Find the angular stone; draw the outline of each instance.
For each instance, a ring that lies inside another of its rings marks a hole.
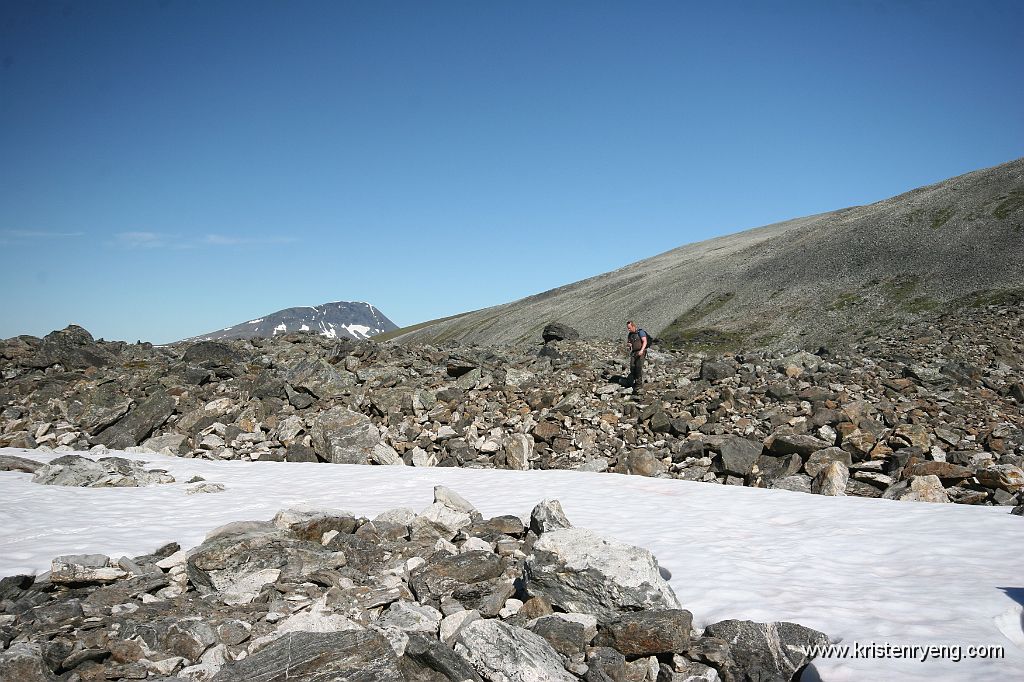
[[[342,406],[336,406],[314,417],[310,431],[314,449],[318,457],[330,463],[355,464],[366,464],[380,438],[379,432],[368,417]]]
[[[21,642],[4,651],[0,651],[0,679],[15,682],[54,682],[59,679],[50,670],[44,662],[39,645]]]
[[[915,476],[895,484],[886,489],[881,497],[885,499],[916,501],[938,503],[948,503],[949,499],[938,477],[930,475],[928,476]]]
[[[689,647],[692,614],[688,611],[680,609],[664,609],[622,614],[619,618],[605,625],[597,642],[598,645],[611,647],[629,657],[674,653],[682,653]]]
[[[702,362],[700,370],[700,379],[704,381],[716,382],[736,375],[736,371],[731,365],[721,362],[705,361]]]
[[[558,654],[545,639],[525,629],[497,620],[479,620],[468,624],[459,634],[456,650],[485,678],[492,681],[525,682],[576,682],[576,678],[565,670]]]
[[[830,443],[806,434],[784,434],[773,437],[768,448],[770,453],[780,455],[797,454],[806,459],[810,457],[813,453],[830,447]]]
[[[396,654],[384,636],[373,630],[316,633],[308,632],[288,633],[257,652],[239,661],[227,663],[214,678],[212,682],[272,682],[277,680],[294,679],[306,682],[405,682]]]
[[[27,473],[34,473],[44,465],[38,461],[11,455],[0,455],[0,471],[17,471]]]
[[[307,358],[286,373],[285,379],[290,386],[304,391],[318,399],[325,400],[344,396],[356,383],[356,377],[349,372],[338,369],[322,358]]]
[[[588,529],[551,529],[543,533],[533,547],[533,554],[527,558],[526,569],[528,580],[526,588],[530,596],[546,596],[556,608],[570,612],[594,614],[603,620],[612,620],[622,611],[657,608],[680,608],[679,602],[668,584],[661,576],[657,562],[651,553],[644,549],[601,538]]]
[[[761,454],[763,449],[762,443],[737,436],[724,436],[719,447],[720,459],[723,471],[729,474],[745,477],[750,474],[755,463]]]
[[[176,404],[174,398],[162,392],[158,392],[130,411],[127,415],[111,426],[106,428],[92,439],[93,444],[101,444],[111,449],[121,450],[138,445],[173,414]]]
[[[811,493],[829,496],[844,496],[849,478],[849,470],[845,464],[840,461],[833,461],[820,471],[811,483]]]
[[[750,621],[728,620],[708,625],[703,636],[728,642],[730,655],[724,668],[736,680],[789,680],[811,660],[806,651],[812,646],[830,644],[829,637],[823,633],[790,622],[758,623]]]
[[[558,613],[534,619],[527,624],[527,628],[532,632],[541,636],[559,653],[567,657],[572,657],[584,653],[591,642],[597,634],[597,618],[589,614],[574,614]]]
[[[530,470],[530,460],[533,455],[535,446],[533,437],[525,434],[516,433],[510,435],[506,438],[504,443],[507,468],[514,470]]]
[[[945,484],[954,484],[974,477],[974,472],[969,468],[946,462],[924,461],[907,465],[902,472],[902,478],[909,478],[915,476],[922,476],[933,475],[937,477]]]
[[[838,461],[849,467],[853,464],[851,454],[837,447],[828,447],[823,449],[815,451],[809,456],[804,466],[806,473],[813,478],[817,476],[820,472],[833,462]]]
[[[93,555],[67,555],[58,557],[52,560],[50,582],[62,584],[91,583],[107,583],[115,581],[126,576],[126,572],[118,567],[112,566],[108,556],[95,554]]]
[[[580,334],[578,330],[566,324],[555,322],[546,324],[542,331],[542,337],[545,343],[555,341],[576,340],[580,338]]]
[[[413,633],[409,637],[405,653],[405,660],[413,662],[422,670],[432,671],[443,677],[435,678],[439,682],[451,681],[466,682],[483,682],[482,678],[473,669],[466,660],[456,653],[448,646],[431,637]],[[417,681],[425,678],[406,673],[407,682]]]
[[[201,365],[212,367],[227,367],[244,362],[245,357],[226,343],[215,341],[202,341],[190,345],[183,354],[182,359],[185,363]]]
[[[564,512],[559,501],[545,499],[534,507],[531,513],[530,528],[534,533],[540,535],[551,530],[571,528],[572,526]]]
[[[1024,471],[1020,468],[1011,464],[998,464],[985,468],[979,469],[975,474],[982,485],[986,487],[1005,491],[1013,494],[1024,489]]]

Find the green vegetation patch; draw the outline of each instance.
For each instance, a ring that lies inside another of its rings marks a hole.
[[[746,338],[744,334],[720,330],[700,324],[702,320],[721,308],[734,298],[734,292],[726,292],[719,294],[711,294],[696,306],[679,317],[657,335],[665,345],[712,351],[719,350],[730,347]]]
[[[841,294],[825,306],[825,310],[830,311],[837,311],[853,309],[860,306],[866,302],[865,298],[858,294],[849,292]]]
[[[992,212],[993,216],[999,219],[1006,219],[1013,213],[1024,207],[1024,189],[1017,189],[1011,191],[1008,195],[1004,195],[998,198],[999,203],[993,208]]]
[[[710,353],[719,353],[725,351],[737,351],[746,344],[748,340],[747,335],[741,332],[728,331],[712,328],[699,328],[697,329],[673,330],[670,335],[667,330],[659,336],[659,342],[671,347],[693,351],[702,351]]]
[[[955,208],[952,205],[939,210],[932,218],[931,223],[932,229],[939,229],[952,217],[955,212]]]
[[[972,307],[984,307],[990,305],[1019,305],[1024,304],[1024,288],[1015,288],[1003,290],[980,292],[972,295],[963,302]]]

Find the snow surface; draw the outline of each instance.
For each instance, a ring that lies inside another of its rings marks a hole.
[[[357,338],[368,338],[370,329],[368,326],[355,324],[351,324],[347,325],[342,325],[348,332]]]
[[[26,473],[0,471],[0,576],[46,571],[53,556],[74,553],[102,553],[115,557],[145,554],[172,540],[187,549],[200,543],[208,530],[234,520],[270,519],[279,509],[300,506],[346,509],[368,517],[401,505],[421,511],[431,503],[433,485],[442,484],[460,492],[486,516],[510,513],[525,517],[541,498],[559,499],[573,524],[651,550],[672,576],[671,585],[698,627],[727,618],[796,622],[822,631],[844,644],[943,645],[994,645],[1006,647],[1003,660],[817,659],[808,678],[835,681],[890,680],[1024,680],[1024,555],[1024,520],[1001,508],[835,497],[675,480],[568,471],[515,471],[198,460],[163,456],[115,453],[166,469],[182,482],[197,474],[226,486],[225,493],[186,495],[184,483],[142,488],[87,489],[36,485]],[[2,448],[0,453],[48,461],[58,453]]]
[[[259,319],[252,320],[247,322],[247,324],[257,324],[263,321],[264,318],[257,318]]]

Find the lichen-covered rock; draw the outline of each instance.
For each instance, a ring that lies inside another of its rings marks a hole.
[[[347,682],[406,682],[399,666],[399,660],[386,638],[372,630],[321,633],[305,632],[288,633],[256,653],[241,660],[226,664],[213,678],[213,682],[269,682],[287,679],[297,679],[309,682],[330,682],[343,680]]]
[[[531,596],[544,596],[556,607],[564,611],[593,614],[604,620],[613,620],[620,612],[647,609],[679,609],[680,605],[671,588],[661,575],[656,560],[650,552],[644,549],[605,539],[586,529],[552,529],[543,533],[535,544],[526,564],[528,579],[527,590]]]
[[[545,639],[525,629],[496,620],[479,620],[468,624],[459,634],[456,649],[482,677],[491,682],[575,682],[577,678],[565,670],[558,654]]]
[[[349,464],[366,464],[379,440],[380,433],[368,417],[342,406],[337,406],[318,415],[313,421],[310,432],[314,449],[318,457],[327,462]]]
[[[811,659],[809,648],[816,645],[827,645],[831,642],[826,634],[789,622],[759,623],[750,621],[726,620],[705,627],[704,637],[718,639],[728,644],[728,656],[723,667],[726,674],[737,680],[791,680]]]

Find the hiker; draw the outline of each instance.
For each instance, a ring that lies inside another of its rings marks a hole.
[[[634,321],[628,321],[627,326],[628,333],[627,342],[630,353],[630,384],[633,388],[634,395],[641,393],[643,379],[643,366],[649,341],[648,335],[644,330],[637,327]]]

